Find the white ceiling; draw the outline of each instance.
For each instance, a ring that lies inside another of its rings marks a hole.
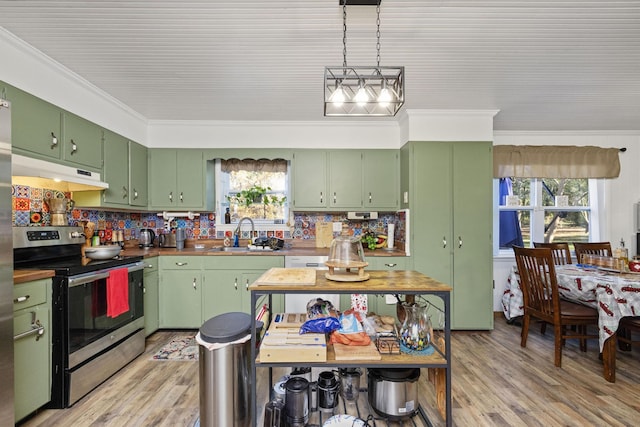
[[[345,120],[323,117],[323,66],[342,65],[342,10],[338,0],[210,0],[10,1],[0,0],[0,26],[151,120]],[[497,130],[640,130],[640,0],[530,0],[383,0],[381,7],[381,65],[406,66],[406,109],[500,109],[493,126]],[[374,65],[376,60],[376,25],[375,6],[348,6],[347,11],[347,59],[349,65]]]

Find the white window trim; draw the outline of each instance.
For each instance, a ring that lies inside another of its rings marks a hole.
[[[514,258],[513,249],[499,249],[499,212],[502,210],[512,210],[531,211],[531,232],[532,240],[541,239],[537,236],[544,236],[544,230],[540,231],[536,226],[541,224],[544,228],[544,212],[556,210],[571,211],[581,211],[586,209],[578,207],[567,207],[557,208],[553,206],[543,207],[539,207],[542,196],[542,183],[538,180],[531,196],[531,200],[536,200],[536,206],[520,206],[516,207],[508,206],[499,206],[499,178],[493,178],[493,204],[494,208],[493,221],[493,250],[494,258]],[[604,238],[604,229],[607,219],[605,207],[605,179],[589,179],[589,199],[593,208],[590,211],[591,227],[590,240],[595,242],[600,241]]]

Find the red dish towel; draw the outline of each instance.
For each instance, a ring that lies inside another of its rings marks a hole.
[[[128,282],[128,268],[122,268],[111,271],[106,283],[107,289],[107,317],[114,318],[128,311],[129,309],[129,297],[128,293],[129,289]]]

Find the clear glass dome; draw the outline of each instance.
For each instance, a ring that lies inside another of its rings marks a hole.
[[[344,224],[342,229],[342,233],[333,240],[331,244],[329,253],[328,260],[325,264],[329,267],[330,272],[328,277],[332,279],[336,276],[335,269],[345,269],[348,274],[352,268],[357,270],[357,275],[364,279],[364,274],[363,270],[368,264],[365,259],[364,252],[360,238],[349,235],[348,225]]]

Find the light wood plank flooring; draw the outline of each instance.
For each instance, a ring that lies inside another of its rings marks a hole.
[[[538,327],[531,327],[527,349],[520,348],[520,327],[506,324],[502,316],[496,316],[495,330],[488,332],[454,332],[452,341],[453,357],[453,418],[455,426],[630,426],[640,424],[640,351],[618,353],[616,383],[607,383],[602,376],[602,365],[598,358],[597,341],[589,341],[589,350],[585,353],[580,352],[576,342],[569,341],[564,349],[562,369],[553,366],[553,333],[549,331],[543,337]],[[160,331],[148,338],[145,353],[72,407],[65,410],[43,410],[21,424],[26,426],[191,426],[198,419],[199,405],[198,362],[154,362],[149,358],[174,335],[184,335],[183,331]],[[430,406],[435,400],[432,388],[425,380],[427,376],[423,370],[420,398],[434,425],[443,425],[443,421]],[[267,369],[259,369],[258,388],[260,397],[265,397]]]

